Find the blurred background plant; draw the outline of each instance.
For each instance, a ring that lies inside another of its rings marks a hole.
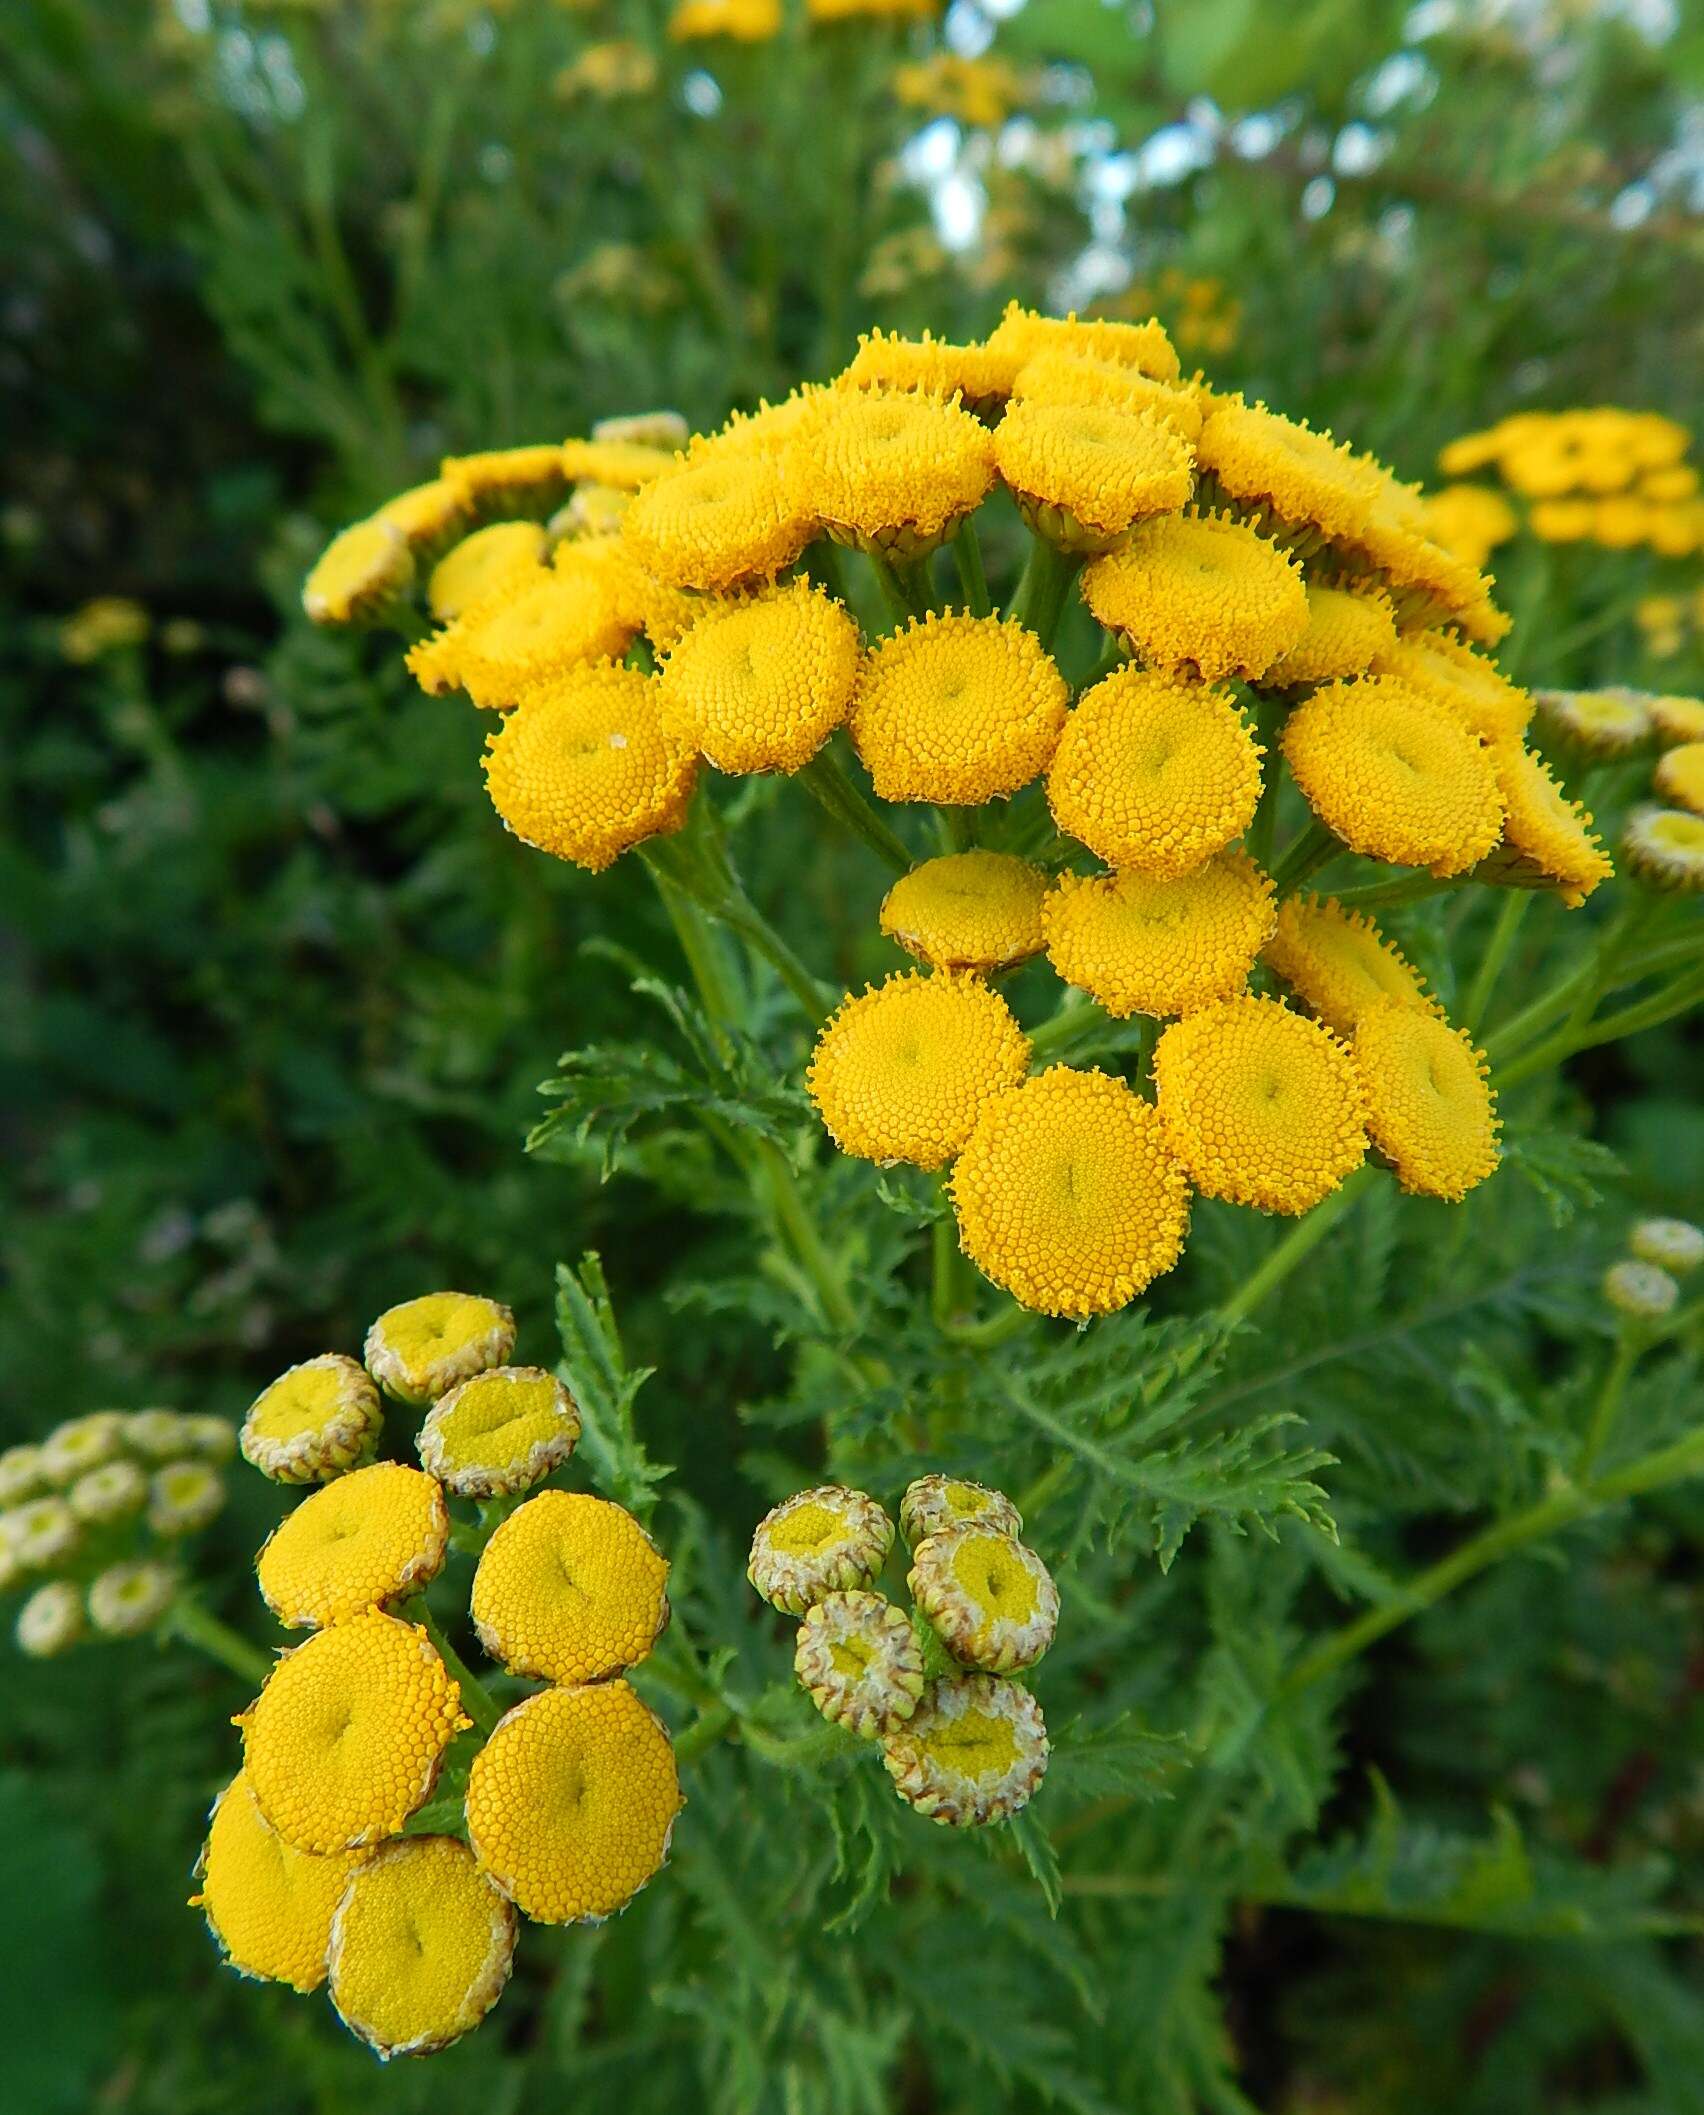
[[[1703,348],[1704,28],[1664,0],[1310,0],[1276,18],[1251,0],[957,0],[944,11],[781,8],[28,0],[0,48],[0,360],[10,471],[0,530],[7,1214],[0,1299],[10,1441],[113,1401],[235,1417],[259,1382],[423,1282],[494,1284],[541,1330],[557,1258],[601,1249],[634,1357],[665,1369],[643,1404],[651,1448],[694,1496],[672,1529],[702,1536],[695,1630],[739,1639],[753,1695],[786,1661],[738,1584],[743,1535],[792,1466],[783,1315],[754,1330],[741,1227],[685,1134],[660,1133],[606,1184],[597,1146],[519,1154],[558,1050],[656,1034],[627,959],[675,960],[643,876],[586,884],[491,827],[471,716],[420,697],[389,654],[307,629],[296,596],[324,534],[462,447],[557,437],[608,413],[669,403],[698,424],[843,362],[860,327],[974,333],[1009,299],[1161,318],[1217,379],[1339,428],[1429,483],[1447,446],[1522,413],[1608,406],[1691,421]],[[1695,1936],[1700,1696],[1696,1486],[1579,1531],[1567,1566],[1511,1565],[1402,1630],[1334,1721],[1335,1681],[1279,1720],[1237,1793],[1118,1720],[1234,1743],[1298,1631],[1456,1541],[1452,1517],[1535,1493],[1621,1338],[1595,1287],[1637,1208],[1694,1213],[1704,1192],[1697,1042],[1673,1026],[1572,1062],[1524,1170],[1471,1207],[1473,1240],[1396,1249],[1376,1228],[1296,1292],[1282,1350],[1237,1348],[1203,1413],[1302,1408],[1350,1555],[1303,1523],[1272,1547],[1210,1528],[1165,1580],[1135,1551],[1052,1667],[1091,1694],[1102,1756],[1054,1788],[1067,1908],[1053,1923],[1032,1880],[949,1841],[907,1846],[908,1906],[822,1933],[887,1880],[889,1837],[810,1776],[715,1758],[666,1889],[551,1974],[545,1948],[506,2002],[507,2028],[427,2082],[220,1980],[184,1897],[233,1683],[149,1642],[11,1671],[0,1815],[12,1921],[0,1983],[12,2088],[24,2109],[414,2108],[461,2090],[527,2110],[578,2084],[656,2107],[1077,2106],[1677,2111],[1704,2105]],[[1490,555],[1518,627],[1502,659],[1529,683],[1696,693],[1704,679],[1698,550],[1549,542],[1499,463],[1479,471],[1521,524]],[[814,838],[777,821],[753,887],[792,881],[846,977],[873,970],[864,905],[838,898]],[[1656,1435],[1697,1400],[1686,1307],[1629,1383],[1629,1429]],[[273,1515],[247,1490],[205,1539],[210,1600],[248,1625],[247,1561]],[[663,1293],[684,1275],[706,1289],[684,1314]]]

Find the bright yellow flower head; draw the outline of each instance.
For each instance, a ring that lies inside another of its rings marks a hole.
[[[364,1361],[373,1378],[393,1399],[416,1407],[428,1403],[468,1376],[503,1363],[514,1346],[516,1331],[513,1312],[501,1303],[483,1296],[447,1291],[419,1296],[385,1310],[369,1328],[364,1345]]]
[[[926,331],[917,340],[877,331],[859,336],[859,351],[837,379],[836,387],[919,392],[942,399],[959,393],[967,406],[977,411],[1002,402],[1011,389],[1008,364],[981,345],[960,345],[937,339]]]
[[[1654,790],[1662,800],[1698,815],[1704,815],[1704,741],[1690,741],[1667,750],[1658,761],[1653,777]]]
[[[215,1802],[197,1870],[200,1891],[190,1901],[202,1911],[227,1963],[246,1977],[282,1982],[305,1994],[324,1983],[333,1916],[353,1871],[365,1854],[359,1851],[317,1856],[293,1848],[265,1822],[244,1773],[239,1772]]]
[[[668,1620],[667,1561],[634,1517],[617,1504],[580,1493],[546,1489],[529,1499],[495,1531],[482,1554],[472,1586],[471,1613],[485,1651],[514,1673],[555,1682],[594,1681],[632,1666],[647,1656]]]
[[[769,41],[779,33],[782,21],[782,0],[678,0],[669,17],[668,34],[677,43],[724,37],[732,41],[754,43]]]
[[[1057,825],[1112,866],[1162,876],[1190,872],[1243,833],[1252,819],[1261,788],[1261,751],[1229,693],[1176,675],[1127,667],[1114,671],[1079,700],[1059,741],[1047,779],[1048,800]]]
[[[1532,752],[1516,744],[1498,744],[1490,753],[1506,815],[1500,846],[1487,862],[1487,878],[1512,880],[1516,885],[1554,887],[1567,907],[1577,908],[1602,881],[1613,875],[1613,865],[1592,830],[1591,814],[1564,794],[1543,762]]]
[[[844,1152],[884,1164],[902,1161],[927,1169],[940,1168],[960,1149],[987,1097],[1025,1077],[1031,1048],[1004,999],[975,976],[946,972],[901,972],[859,996],[848,996],[820,1033],[807,1074],[807,1088],[835,1144]]]
[[[480,2024],[500,1996],[510,1975],[515,1939],[515,1911],[478,1867],[468,1847],[452,1837],[422,1835],[390,1843],[355,1868],[336,1913],[328,1953],[328,1988],[332,2003],[347,2027],[383,2059],[429,2054],[443,2049]]]
[[[669,585],[716,593],[772,578],[795,560],[815,532],[815,523],[785,492],[777,452],[757,445],[729,445],[740,440],[738,433],[694,443],[675,465],[645,486],[621,520],[625,546],[644,568]]]
[[[1564,544],[1586,541],[1592,536],[1596,517],[1595,505],[1587,499],[1560,498],[1535,502],[1529,511],[1528,520],[1532,533],[1545,542]]]
[[[1156,1112],[1120,1079],[1058,1065],[988,1101],[950,1178],[962,1249],[985,1275],[1034,1311],[1080,1319],[1120,1308],[1179,1260],[1187,1227],[1189,1194],[1182,1166],[1164,1142]]]
[[[855,1591],[832,1593],[805,1610],[795,1647],[795,1676],[824,1717],[862,1738],[881,1736],[911,1716],[925,1687],[923,1654],[909,1618],[877,1592]]]
[[[1176,511],[1188,502],[1192,489],[1192,448],[1173,425],[1151,411],[1029,397],[1013,401],[993,438],[997,467],[1036,531],[1064,549],[1086,553],[1111,549],[1139,519]]]
[[[1301,895],[1289,898],[1279,907],[1275,934],[1264,949],[1264,960],[1326,1025],[1344,1038],[1352,1035],[1362,1015],[1374,1004],[1392,1000],[1413,1011],[1435,1011],[1418,972],[1365,914],[1345,909],[1334,899]]]
[[[697,752],[667,729],[657,703],[655,679],[608,662],[587,667],[533,693],[486,742],[486,788],[505,825],[523,842],[596,873],[645,838],[677,830],[684,820],[697,776]]]
[[[430,1794],[450,1739],[468,1723],[459,1710],[459,1690],[422,1629],[375,1610],[314,1634],[302,1646],[281,1656],[256,1701],[240,1717],[247,1777],[264,1819],[297,1849],[324,1854],[372,1844],[394,1833]]]
[[[1381,652],[1374,665],[1376,674],[1396,676],[1445,710],[1485,743],[1520,742],[1534,709],[1533,697],[1502,674],[1493,663],[1448,632],[1435,630],[1408,635]]]
[[[1061,875],[1042,909],[1049,959],[1062,980],[1089,993],[1115,1018],[1141,1013],[1158,1017],[1186,1013],[1240,991],[1274,926],[1273,887],[1268,877],[1242,851],[1230,848],[1186,876],[1156,877],[1129,870],[1106,876]]]
[[[265,1389],[246,1412],[239,1437],[242,1456],[270,1479],[290,1483],[321,1481],[341,1474],[371,1456],[383,1420],[377,1389],[357,1362],[340,1354],[325,1354],[294,1366]]]
[[[1704,740],[1704,699],[1672,695],[1650,696],[1646,701],[1649,717],[1661,741],[1666,745],[1692,743]]]
[[[1646,699],[1624,688],[1590,691],[1545,690],[1534,693],[1539,716],[1554,736],[1588,756],[1606,759],[1625,757],[1651,741],[1656,728]]]
[[[908,1544],[914,1546],[929,1537],[966,1522],[978,1522],[1015,1537],[1022,1532],[1022,1517],[1006,1494],[972,1481],[933,1473],[914,1480],[907,1488],[900,1508],[901,1528]]]
[[[657,697],[665,722],[683,739],[691,741],[719,770],[735,773],[801,770],[845,717],[859,674],[860,644],[857,625],[840,603],[802,579],[733,605],[711,605],[672,648],[660,674]]]
[[[910,557],[939,545],[985,497],[993,481],[992,443],[985,427],[959,404],[943,397],[876,386],[819,392],[786,453],[786,483],[800,511],[816,519],[840,542]]]
[[[1183,441],[1192,445],[1199,434],[1204,416],[1196,397],[1185,388],[1154,378],[1131,365],[1085,352],[1054,349],[1037,353],[1020,368],[1011,392],[1014,397],[1061,404],[1110,405],[1126,411],[1151,413],[1172,427]]]
[[[1049,1749],[1042,1713],[1032,1694],[1019,1683],[980,1673],[944,1676],[930,1684],[913,1717],[883,1739],[883,1761],[901,1798],[931,1820],[953,1827],[976,1826],[1008,1818],[1027,1805],[1045,1774]]]
[[[1353,1049],[1366,1100],[1368,1130],[1375,1146],[1391,1162],[1404,1191],[1458,1202],[1498,1165],[1498,1123],[1485,1060],[1465,1031],[1457,1031],[1436,1013],[1419,1012],[1394,1000],[1381,1000],[1364,1009],[1354,1031]]]
[[[394,523],[378,515],[343,530],[327,547],[306,578],[302,597],[304,610],[313,623],[330,627],[368,625],[380,622],[407,595],[415,580],[415,557],[405,536]]]
[[[867,653],[850,712],[851,737],[883,800],[925,800],[972,806],[1017,792],[1046,768],[1065,722],[1069,690],[1057,667],[1032,633],[1014,621],[949,612],[915,620]]]
[[[1052,1644],[1059,1613],[1059,1595],[1043,1560],[1014,1537],[988,1522],[971,1520],[948,1527],[916,1544],[907,1584],[917,1607],[959,1664],[1005,1674],[1035,1665]]]
[[[672,467],[680,450],[688,444],[688,437],[677,413],[646,414],[631,422],[606,421],[591,440],[573,439],[562,445],[561,460],[566,477],[574,481],[635,492]],[[642,437],[643,429],[654,419],[666,422],[650,441]],[[642,430],[626,434],[619,429],[629,424]]]
[[[1402,623],[1452,624],[1480,643],[1493,644],[1507,633],[1511,620],[1492,603],[1489,581],[1479,570],[1434,540],[1426,531],[1424,501],[1417,489],[1391,480],[1380,485],[1364,522],[1354,534],[1340,539],[1350,563],[1387,585]]]
[[[1644,804],[1634,809],[1628,819],[1621,842],[1622,857],[1629,871],[1648,887],[1679,893],[1694,893],[1704,890],[1704,819],[1685,811]]]
[[[1374,676],[1331,685],[1314,692],[1289,717],[1282,732],[1283,751],[1298,785],[1320,819],[1346,844],[1365,855],[1450,876],[1474,865],[1497,841],[1504,812],[1489,754],[1479,740],[1445,709],[1396,676]]]
[[[396,1462],[381,1462],[340,1478],[303,1501],[270,1535],[257,1558],[256,1571],[263,1597],[285,1628],[323,1627],[397,1600],[429,1583],[444,1565],[450,1524],[442,1490],[434,1478]]]
[[[1476,568],[1482,568],[1492,551],[1514,536],[1519,526],[1518,516],[1505,498],[1492,488],[1458,483],[1426,498],[1424,516],[1426,531],[1439,544]]]
[[[554,568],[514,574],[436,635],[408,650],[407,664],[425,691],[434,696],[460,686],[483,709],[507,711],[542,685],[598,658],[624,653],[639,626],[613,571]]]
[[[625,1681],[617,1680],[592,1685],[546,1689],[507,1713],[472,1765],[466,1807],[470,1842],[484,1870],[526,1915],[549,1925],[600,1921],[623,1908],[665,1862],[674,1823],[683,1803],[672,1748],[666,1729]]]
[[[1135,370],[1164,382],[1176,382],[1181,366],[1165,330],[1154,318],[1143,322],[1046,316],[1023,308],[1013,300],[987,342],[989,352],[1010,363],[1014,376],[1031,360],[1044,353],[1078,354]]]
[[[746,1576],[754,1588],[773,1608],[798,1616],[830,1594],[869,1587],[880,1573],[893,1539],[893,1522],[869,1494],[845,1486],[824,1485],[798,1492],[771,1509],[756,1526],[750,1549]]]
[[[1284,551],[1243,523],[1217,515],[1169,515],[1138,524],[1118,550],[1089,564],[1082,581],[1083,598],[1101,624],[1118,635],[1132,654],[1153,668],[1191,669],[1209,682],[1233,674],[1254,680],[1300,641],[1308,625],[1308,603],[1299,566]]]
[[[543,527],[535,521],[496,522],[457,543],[433,568],[426,593],[431,616],[445,624],[496,593],[536,574],[544,563],[548,541]]]
[[[466,489],[454,481],[441,477],[403,491],[377,509],[375,518],[393,524],[405,537],[418,563],[430,560],[473,525]]]
[[[1672,558],[1686,557],[1704,547],[1704,503],[1694,499],[1678,504],[1652,504],[1647,509],[1643,533],[1651,549],[1659,555]]]
[[[1199,464],[1245,510],[1271,513],[1292,527],[1313,527],[1326,537],[1353,536],[1365,524],[1381,482],[1379,470],[1325,434],[1238,399],[1218,399],[1207,416],[1196,448]]]
[[[1331,587],[1309,582],[1306,587],[1308,624],[1299,642],[1265,671],[1264,685],[1269,688],[1284,688],[1341,680],[1366,673],[1381,653],[1396,647],[1397,637],[1390,600],[1381,590]]]
[[[1155,1048],[1154,1066],[1159,1114],[1167,1140],[1202,1193],[1276,1213],[1301,1214],[1324,1200],[1363,1160],[1366,1146],[1362,1087],[1350,1051],[1334,1034],[1273,999],[1242,996],[1191,1015],[1167,1028]]]
[[[425,1469],[455,1495],[480,1499],[519,1493],[539,1481],[571,1454],[580,1437],[581,1420],[571,1394],[554,1376],[539,1368],[502,1366],[463,1381],[440,1398],[424,1420],[416,1444]]]
[[[880,909],[881,930],[915,957],[933,968],[990,974],[1013,966],[1042,951],[1041,907],[1049,882],[1043,869],[1012,855],[974,849],[925,861],[894,883]]]
[[[470,514],[506,518],[530,514],[542,518],[552,513],[565,497],[569,480],[562,444],[545,442],[445,459],[440,466],[440,476],[461,493]]]

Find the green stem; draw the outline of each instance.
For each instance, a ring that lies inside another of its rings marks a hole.
[[[161,1633],[191,1645],[258,1690],[267,1681],[276,1663],[271,1655],[212,1614],[186,1594],[179,1593],[167,1610],[160,1624]]]
[[[1245,839],[1245,849],[1258,867],[1270,874],[1273,864],[1274,836],[1283,778],[1283,759],[1275,740],[1276,727],[1282,717],[1282,710],[1273,699],[1261,698],[1258,706],[1256,727],[1257,737],[1265,753],[1263,782],[1255,814]]]
[[[1096,1003],[1074,995],[1067,998],[1054,1014],[1028,1032],[1033,1058],[1038,1061],[1054,1058],[1073,1045],[1083,1034],[1107,1026],[1107,1018]]]
[[[1337,837],[1322,823],[1314,818],[1287,850],[1273,875],[1275,890],[1280,898],[1289,896],[1308,878],[1331,860],[1342,848]]]
[[[737,1723],[733,1712],[726,1704],[716,1703],[702,1708],[696,1718],[674,1738],[674,1751],[677,1764],[690,1763],[724,1737]]]
[[[943,1332],[954,1344],[966,1349],[987,1350],[997,1348],[1021,1334],[1037,1317],[1032,1311],[1013,1301],[1009,1306],[984,1321],[973,1323],[955,1323],[943,1327]]]
[[[1124,664],[1126,657],[1118,637],[1115,633],[1107,632],[1100,654],[1080,686],[1079,695],[1094,687]]]
[[[420,1623],[459,1689],[463,1707],[480,1733],[488,1738],[503,1715],[501,1708],[451,1645],[422,1594],[405,1604],[405,1610]]]
[[[1064,552],[1037,535],[1007,611],[1008,617],[1032,630],[1044,648],[1050,649],[1064,606],[1066,595],[1083,562],[1081,556]]]
[[[1301,1218],[1219,1309],[1220,1316],[1228,1325],[1242,1322],[1286,1279],[1370,1187],[1377,1170],[1367,1163],[1350,1175],[1333,1193]]]
[[[898,571],[886,555],[874,549],[866,549],[864,554],[885,604],[898,629],[904,629],[913,618],[923,613]]]
[[[1685,1013],[1704,1000],[1704,975],[1677,981],[1643,1001],[1586,1023],[1582,1029],[1566,1027],[1501,1069],[1495,1076],[1499,1088],[1511,1087],[1586,1050],[1638,1034]]]
[[[932,1264],[932,1312],[938,1327],[945,1332],[952,1327],[961,1305],[961,1289],[958,1271],[959,1251],[954,1220],[948,1212],[934,1221],[931,1232]]]
[[[839,546],[825,535],[813,542],[806,554],[807,567],[818,575],[824,588],[849,611],[854,610]]]
[[[799,1264],[811,1282],[826,1322],[839,1333],[849,1337],[857,1333],[859,1313],[846,1289],[843,1275],[825,1243],[783,1152],[770,1140],[759,1138],[753,1155],[767,1182],[775,1214]]]
[[[1638,1332],[1625,1327],[1619,1336],[1597,1396],[1592,1417],[1575,1466],[1575,1481],[1588,1484],[1593,1471],[1612,1435],[1619,1416],[1626,1383],[1643,1348]]]
[[[830,751],[825,749],[798,773],[799,780],[843,830],[861,841],[898,874],[908,873],[915,863],[913,855],[859,790]]]
[[[972,515],[968,514],[961,520],[952,540],[953,558],[967,607],[972,615],[986,618],[991,612],[991,604],[980,546]]]
[[[1501,906],[1460,1015],[1459,1025],[1471,1034],[1483,1019],[1532,900],[1528,892],[1510,892]]]
[[[1462,886],[1472,878],[1469,873],[1442,878],[1426,874],[1409,874],[1387,881],[1377,882],[1334,891],[1337,902],[1348,908],[1367,908],[1402,904]]]

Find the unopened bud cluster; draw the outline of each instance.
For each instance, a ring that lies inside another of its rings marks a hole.
[[[1651,1218],[1638,1221],[1629,1232],[1629,1256],[1609,1266],[1602,1283],[1603,1294],[1612,1307],[1634,1324],[1659,1322],[1674,1310],[1680,1294],[1678,1279],[1704,1264],[1704,1229],[1682,1219]]]

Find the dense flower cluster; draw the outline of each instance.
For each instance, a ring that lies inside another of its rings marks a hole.
[[[754,1532],[747,1577],[769,1604],[800,1619],[795,1656],[795,1676],[825,1718],[878,1747],[900,1798],[933,1820],[960,1828],[1002,1820],[1026,1806],[1045,1772],[1049,1746],[1040,1707],[1015,1675],[1035,1665],[1054,1641],[1060,1598],[1044,1562],[1019,1539],[1023,1520],[1006,1495],[970,1481],[932,1473],[910,1484],[899,1517],[911,1556],[906,1583],[914,1608],[909,1617],[876,1587],[894,1541],[894,1523],[875,1498],[844,1486],[821,1486],[797,1493],[768,1512]]]
[[[1516,413],[1485,430],[1462,435],[1442,449],[1438,465],[1446,477],[1460,480],[1491,473],[1502,487],[1456,483],[1428,502],[1428,522],[1439,540],[1477,565],[1515,533],[1520,520],[1503,491],[1519,496],[1532,534],[1554,544],[1587,542],[1616,551],[1642,547],[1666,558],[1684,558],[1704,547],[1704,507],[1698,470],[1687,460],[1692,438],[1687,429],[1661,414],[1606,407]]]
[[[582,1426],[568,1390],[544,1369],[506,1365],[517,1335],[510,1310],[484,1297],[444,1291],[391,1307],[367,1331],[363,1366],[337,1353],[306,1362],[262,1392],[243,1427],[243,1453],[277,1481],[319,1483],[276,1527],[255,1560],[260,1592],[280,1623],[312,1634],[279,1660],[241,1717],[244,1765],[214,1805],[195,1896],[227,1961],[241,1973],[311,1991],[324,1983],[343,2022],[382,2057],[435,2052],[479,2024],[508,1981],[519,1913],[555,1924],[600,1919],[619,1910],[662,1865],[681,1800],[668,1733],[621,1675],[647,1655],[668,1617],[666,1559],[625,1509],[583,1492],[530,1489],[572,1454]],[[455,1548],[476,1553],[469,1624],[511,1690],[542,1680],[506,1709],[470,1671],[427,1607],[426,1592]],[[415,1443],[423,1467],[377,1458],[379,1390],[425,1414]],[[456,1500],[478,1501],[477,1521],[453,1516]]]
[[[181,1580],[183,1546],[212,1522],[226,1503],[225,1471],[236,1450],[236,1430],[223,1418],[155,1408],[133,1413],[110,1410],[89,1413],[59,1424],[38,1443],[17,1445],[0,1452],[0,1593],[25,1592],[15,1623],[18,1644],[31,1657],[53,1657],[82,1643],[136,1636],[159,1625],[170,1613]]]

